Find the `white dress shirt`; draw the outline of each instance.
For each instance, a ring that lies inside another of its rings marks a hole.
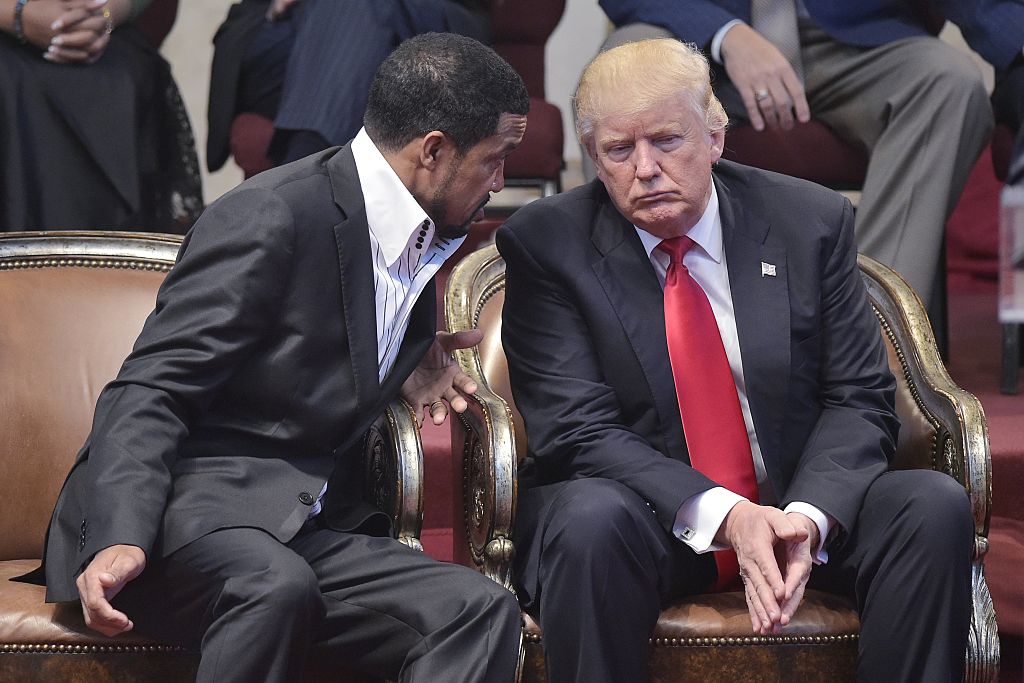
[[[737,332],[726,258],[724,250],[717,192],[712,182],[710,199],[702,218],[686,233],[696,244],[684,256],[683,263],[707,296],[716,320],[736,387],[742,413],[750,444],[761,504],[774,504],[778,499],[768,479],[756,432],[752,420],[744,379],[741,351]],[[697,553],[718,550],[726,547],[712,542],[726,516],[735,504],[745,499],[723,487],[716,487],[687,499],[677,512],[672,533]],[[820,532],[820,541],[814,558],[816,563],[827,562],[824,544],[835,521],[814,506],[804,502],[791,502],[784,512],[801,512],[814,521]],[[669,260],[669,255],[656,248],[663,239],[640,229],[636,229],[663,287]]]
[[[446,239],[438,236],[433,223],[368,136],[361,128],[351,145],[365,206],[369,232],[370,252],[365,256],[373,262],[379,378],[382,382],[393,365],[408,327],[411,312],[425,286],[434,276],[444,262],[461,244],[464,238]],[[311,508],[309,518],[319,514],[327,487],[326,482],[317,500]]]

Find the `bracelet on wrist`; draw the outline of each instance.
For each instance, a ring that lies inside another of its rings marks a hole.
[[[16,39],[23,44],[27,42],[24,33],[22,15],[24,8],[28,1],[29,0],[16,0],[16,3],[14,7],[14,15],[13,28]]]
[[[104,7],[102,13],[104,20],[105,27],[104,29],[106,34],[109,35],[114,31],[114,25],[109,7]]]

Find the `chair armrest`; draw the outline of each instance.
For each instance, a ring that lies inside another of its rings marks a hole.
[[[423,550],[420,540],[423,516],[423,455],[419,429],[414,411],[403,399],[395,399],[369,429],[364,450],[367,491],[372,502],[392,518],[395,537],[403,543],[417,550]]]
[[[513,592],[512,567],[514,548],[511,538],[515,512],[515,494],[517,483],[517,470],[515,454],[515,437],[510,409],[503,399],[490,390],[483,379],[474,377],[479,388],[469,401],[469,407],[452,422],[452,444],[456,462],[456,519],[463,519],[463,536],[455,529],[455,560],[473,567]]]
[[[999,645],[997,626],[991,596],[984,577],[984,557],[987,552],[992,493],[990,449],[986,417],[978,399],[955,384],[949,375],[939,355],[930,324],[921,301],[905,281],[891,269],[863,255],[859,255],[859,266],[875,313],[898,358],[903,377],[918,408],[934,429],[936,439],[932,445],[932,468],[950,475],[962,484],[968,492],[975,528],[972,568],[972,610],[965,681],[994,681],[998,679]],[[892,467],[909,466],[896,459]]]

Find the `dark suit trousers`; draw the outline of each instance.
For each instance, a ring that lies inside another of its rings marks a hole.
[[[460,566],[440,563],[391,539],[334,531],[309,524],[286,546],[261,530],[245,528],[222,529],[200,538],[162,560],[155,560],[113,600],[134,621],[136,629],[147,636],[202,651],[197,681],[292,681],[300,679],[307,652],[312,648],[346,666],[401,681],[512,681],[517,662],[520,627],[520,612],[512,594],[480,574]]]
[[[656,622],[660,606],[708,587],[716,574],[710,554],[698,555],[667,533],[641,498],[621,484],[605,479],[580,479],[521,491],[517,517],[517,574],[525,607],[541,624],[550,683],[647,680],[648,638]],[[862,623],[857,678],[862,681],[959,681],[962,677],[970,614],[970,561],[974,533],[965,489],[945,475],[929,471],[903,471],[884,474],[871,486],[855,528],[830,549],[829,563],[813,568],[810,586],[855,597]]]
[[[997,122],[1007,125],[1017,134],[1006,181],[1011,185],[1024,183],[1024,57],[1019,56],[1005,72],[997,75],[995,88],[992,95],[992,103]]]

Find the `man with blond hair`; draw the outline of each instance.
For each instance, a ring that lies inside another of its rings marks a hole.
[[[710,87],[708,62],[696,49],[668,38],[628,44],[599,55],[584,71],[575,99],[579,138],[597,167],[598,179],[569,193],[536,202],[513,215],[496,239],[508,269],[502,333],[515,399],[525,421],[531,451],[521,471],[516,527],[518,584],[522,603],[542,626],[550,681],[636,681],[645,679],[648,639],[661,607],[684,595],[717,590],[745,590],[753,636],[777,633],[789,623],[808,585],[856,596],[861,622],[859,680],[922,681],[958,680],[962,674],[969,619],[972,526],[966,491],[950,477],[931,471],[887,472],[899,429],[894,407],[894,379],[857,268],[851,205],[843,197],[813,184],[719,160],[728,119]]]

